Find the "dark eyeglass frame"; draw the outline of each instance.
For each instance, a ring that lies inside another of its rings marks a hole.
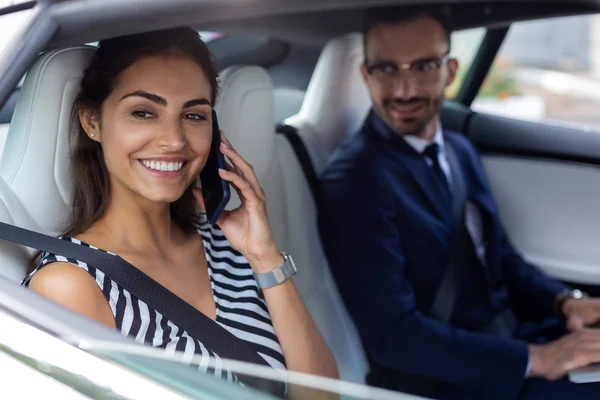
[[[449,52],[446,52],[443,56],[436,58],[418,60],[408,63],[396,64],[392,62],[384,61],[373,65],[369,65],[366,59],[364,63],[368,74],[373,75],[378,69],[387,68],[393,68],[389,72],[380,71],[381,74],[386,75],[396,75],[399,71],[404,70],[416,71],[418,73],[425,73],[439,70],[442,66],[447,64],[451,59]],[[427,64],[430,68],[425,70],[423,66]]]

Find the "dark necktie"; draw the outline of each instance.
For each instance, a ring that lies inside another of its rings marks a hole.
[[[449,201],[451,197],[449,184],[446,176],[444,172],[441,167],[439,160],[439,151],[440,149],[438,143],[433,143],[428,145],[423,152],[424,157],[428,158],[432,163],[432,167],[435,173],[436,179],[439,186],[441,190],[447,197],[445,200]]]

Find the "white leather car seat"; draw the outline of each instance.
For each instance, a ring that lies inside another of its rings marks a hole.
[[[367,364],[357,332],[344,306],[328,267],[321,244],[317,227],[316,208],[307,182],[296,155],[286,138],[275,133],[273,118],[273,90],[270,78],[264,69],[254,66],[233,66],[221,73],[222,89],[217,105],[220,126],[240,154],[253,166],[267,197],[267,209],[276,240],[281,249],[290,252],[295,259],[299,272],[294,281],[314,321],[336,358],[342,379],[363,383],[367,370]],[[233,207],[239,204],[236,198],[229,206]]]
[[[9,125],[18,99],[21,86],[23,82],[20,82],[17,88],[0,108],[0,155],[4,147],[4,145],[8,132]],[[301,105],[299,105],[295,112],[286,116],[287,117],[297,113]]]
[[[302,105],[306,91],[300,89],[284,87],[279,87],[274,89],[274,102],[275,112],[274,119],[275,123],[280,123],[286,119],[298,113]]]
[[[70,176],[68,134],[70,126],[71,109],[79,88],[80,79],[94,52],[93,47],[78,47],[52,51],[42,54],[27,73],[8,132],[0,164],[0,221],[47,234],[56,235],[64,228],[70,214],[70,203],[72,188]],[[25,275],[33,250],[0,241],[0,275],[18,283]]]
[[[306,147],[311,157],[316,174],[320,174],[330,155],[339,145],[344,140],[359,130],[371,105],[371,101],[368,91],[360,73],[360,66],[364,58],[362,40],[362,35],[358,33],[352,33],[332,39],[326,44],[317,62],[299,113],[285,120],[285,124],[296,128]]]
[[[0,122],[0,154],[2,153],[8,132],[9,126],[11,124],[6,123],[2,124]]]

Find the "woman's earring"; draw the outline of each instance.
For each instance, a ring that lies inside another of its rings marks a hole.
[[[91,132],[90,137],[94,137],[95,135],[96,134],[92,133]]]

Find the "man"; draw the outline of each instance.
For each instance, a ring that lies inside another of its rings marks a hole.
[[[600,320],[600,300],[587,298],[546,277],[524,261],[511,246],[498,218],[498,212],[476,150],[462,134],[443,130],[439,118],[445,89],[453,82],[458,68],[457,61],[449,57],[450,48],[448,16],[444,10],[415,10],[399,9],[370,10],[365,18],[364,36],[365,58],[361,71],[374,105],[361,130],[336,151],[322,176],[325,204],[321,222],[321,232],[335,278],[348,309],[359,330],[372,368],[368,378],[370,384],[445,399],[595,399],[600,397],[600,384],[572,384],[565,376],[570,370],[600,361],[600,329],[588,328]]]

